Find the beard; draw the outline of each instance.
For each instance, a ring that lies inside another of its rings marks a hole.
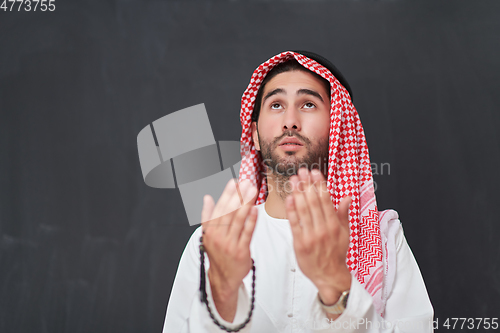
[[[294,131],[289,131],[269,142],[265,142],[259,137],[263,162],[267,169],[266,176],[272,176],[275,183],[278,195],[283,199],[291,192],[291,188],[289,180],[292,176],[297,174],[300,168],[307,168],[308,170],[317,169],[321,171],[326,176],[328,168],[329,146],[329,141],[328,137],[318,141],[315,145],[307,138]],[[280,157],[276,151],[280,142],[286,137],[294,137],[298,139],[303,143],[307,153],[303,158],[297,158],[297,152],[293,151],[286,151],[284,157]]]

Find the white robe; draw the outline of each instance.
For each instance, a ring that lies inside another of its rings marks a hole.
[[[396,268],[391,290],[386,290],[388,296],[383,320],[375,311],[371,296],[353,276],[347,307],[341,316],[334,321],[329,321],[317,298],[318,291],[316,287],[301,271],[297,264],[293,247],[292,233],[288,220],[271,218],[265,210],[265,204],[257,205],[258,211],[258,218],[250,246],[251,254],[256,266],[256,276],[255,307],[251,321],[239,333],[313,332],[408,332],[423,333],[432,332],[433,309],[417,264],[404,236],[400,221],[395,216],[382,231],[383,238],[387,239],[388,251],[394,251]],[[173,286],[167,310],[163,333],[181,332],[185,333],[224,332],[212,322],[204,303],[200,303],[199,288],[200,265],[199,240],[202,231],[200,226],[194,231],[182,255]],[[252,277],[251,269],[239,289],[236,315],[232,323],[223,320],[217,312],[211,294],[209,279],[206,274],[206,289],[212,312],[219,322],[228,327],[234,328],[246,320],[249,313]],[[208,273],[209,261],[205,254],[205,266]]]

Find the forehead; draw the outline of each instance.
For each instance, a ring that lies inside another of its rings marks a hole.
[[[300,89],[304,89],[304,88],[313,90],[317,92],[328,99],[329,95],[330,95],[329,90],[327,91],[324,80],[311,73],[307,71],[297,70],[293,70],[278,74],[274,77],[265,85],[263,93],[264,97],[267,92],[268,92],[278,88],[284,89],[286,91],[294,92]]]

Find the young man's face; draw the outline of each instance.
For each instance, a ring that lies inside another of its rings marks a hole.
[[[295,70],[279,74],[266,83],[262,96],[262,103],[257,126],[252,122],[252,134],[256,149],[260,151],[267,166],[273,169],[271,172],[289,176],[296,173],[299,167],[315,164],[325,173],[325,162],[327,164],[330,120],[330,107],[329,92],[322,81],[311,73]]]

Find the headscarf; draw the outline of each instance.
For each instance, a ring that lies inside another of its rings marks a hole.
[[[274,56],[262,64],[254,71],[249,84],[242,97],[240,117],[242,128],[240,148],[242,158],[239,180],[250,179],[260,191],[255,204],[265,203],[267,195],[267,186],[266,179],[263,175],[264,167],[261,156],[255,148],[251,131],[252,114],[256,97],[262,82],[269,71],[278,64],[294,58],[305,68],[321,76],[330,83],[331,93],[330,127],[329,132],[329,152],[327,186],[334,204],[337,209],[341,199],[349,195],[352,199],[349,211],[350,243],[346,259],[346,263],[351,272],[372,296],[376,311],[383,316],[387,293],[383,291],[384,272],[387,268],[383,261],[383,253],[378,211],[374,191],[373,180],[368,150],[362,125],[348,91],[329,70],[314,60],[294,51],[286,51]]]

